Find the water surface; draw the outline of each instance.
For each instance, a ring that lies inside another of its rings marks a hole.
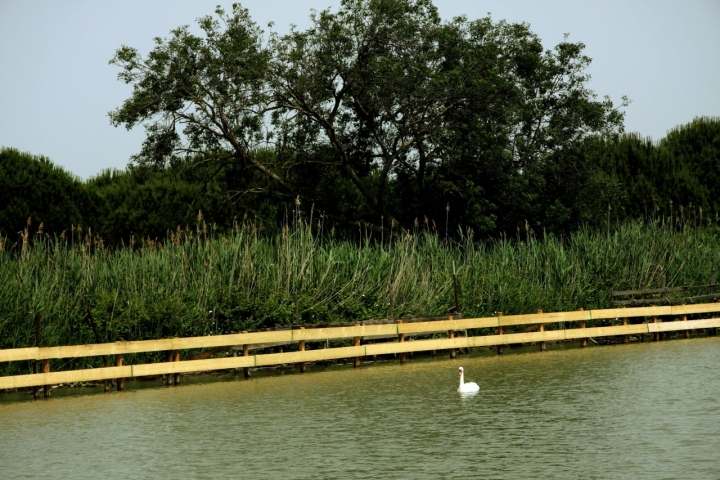
[[[178,387],[149,387],[131,381],[127,392],[63,395],[56,389],[53,400],[35,402],[20,394],[0,395],[0,478],[431,478],[720,478],[720,341],[717,337],[604,347],[551,349],[542,354],[528,349],[499,357],[486,350],[453,360],[438,358],[366,365],[356,370],[349,365],[315,369],[305,374],[272,372],[255,376],[248,381],[232,375],[187,379]],[[466,378],[478,382],[482,391],[466,398],[457,393],[457,366],[465,366]]]

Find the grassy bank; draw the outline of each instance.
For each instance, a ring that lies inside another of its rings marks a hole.
[[[295,323],[294,300],[297,296],[301,323],[327,323],[389,316],[391,283],[395,316],[442,314],[454,310],[452,280],[453,262],[457,270],[461,309],[466,316],[483,316],[498,311],[519,313],[608,307],[610,289],[657,286],[666,274],[669,286],[706,283],[712,269],[720,265],[720,239],[713,229],[686,229],[680,233],[652,224],[628,223],[613,231],[581,230],[565,238],[550,236],[540,240],[524,234],[514,239],[475,241],[467,235],[462,242],[446,244],[437,234],[406,233],[390,242],[364,240],[361,245],[336,241],[305,226],[284,229],[283,233],[268,239],[247,223],[223,235],[201,225],[191,231],[175,232],[162,243],[148,242],[111,251],[94,243],[87,234],[76,233],[64,239],[51,239],[38,235],[11,246],[5,238],[0,258],[0,349],[34,345],[34,315],[42,314],[42,345],[62,345],[95,342],[86,317],[86,307],[91,307],[103,341],[128,340],[227,333]],[[1,373],[25,371],[28,366],[0,364]],[[99,362],[99,358],[71,362]]]

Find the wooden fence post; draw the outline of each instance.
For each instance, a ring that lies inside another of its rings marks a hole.
[[[690,339],[689,330],[685,330],[684,333],[684,338],[686,339]],[[684,314],[683,317],[683,321],[687,322],[687,314]]]
[[[622,338],[622,343],[624,344],[628,344],[629,341],[628,336],[629,335],[623,335]],[[624,326],[628,325],[628,321],[627,317],[626,317],[622,319],[622,325]],[[626,308],[624,305],[622,308]]]
[[[400,358],[400,363],[403,364],[406,362],[406,353],[402,352],[401,351]],[[398,342],[400,343],[404,343],[404,334],[400,333],[398,335]],[[397,320],[398,325],[402,324],[402,320]]]
[[[497,354],[499,355],[503,354],[503,347],[500,343],[497,346]],[[498,335],[502,335],[503,333],[503,326],[499,325],[498,328]],[[498,320],[498,322],[503,315],[503,312],[497,312]]]
[[[714,294],[716,291],[716,272],[714,268],[711,272],[711,277],[710,282],[712,286],[711,287],[711,294]],[[710,333],[714,336],[717,336],[717,327],[713,327],[715,328],[710,329]]]
[[[117,391],[123,391],[124,389],[124,385],[125,383],[124,378],[120,378],[116,379]],[[123,355],[118,353],[115,357],[115,364],[118,368],[119,367],[123,365]]]
[[[50,398],[51,394],[51,386],[49,385],[44,385],[43,388],[43,395],[45,399]],[[43,363],[43,373],[47,374],[50,373],[50,361],[49,359],[45,359]]]
[[[624,344],[628,344],[629,342],[629,340],[628,335],[623,335],[622,338],[622,343]],[[622,319],[622,325],[626,326],[627,324],[628,326],[628,321],[627,317],[626,317]]]
[[[243,356],[247,357],[248,355],[249,357],[249,348],[248,344],[244,344],[243,347]],[[248,379],[251,375],[249,367],[244,367],[244,378]],[[248,332],[243,330],[242,334],[247,334]]]
[[[660,335],[657,331],[653,333],[653,339],[655,342],[659,342],[660,340]],[[652,322],[655,324],[659,323],[658,322],[657,316],[653,316],[652,318]]]
[[[354,368],[359,368],[361,364],[361,357],[357,356],[354,360]],[[361,338],[360,336],[356,336],[355,338],[354,336],[354,346],[358,347],[361,343]],[[355,323],[356,327],[360,326],[360,323]]]
[[[456,352],[455,348],[451,348],[450,351],[450,359],[455,359],[456,357]],[[454,336],[454,330],[450,329],[452,330],[448,330],[448,338],[453,340]],[[448,320],[453,320],[453,316],[448,316]]]
[[[298,346],[299,351],[305,351],[306,344],[305,340],[300,340],[299,343],[299,348]],[[300,362],[299,364],[299,368],[301,373],[305,373],[306,371],[306,362]],[[303,327],[299,327],[300,331],[306,329]]]
[[[546,342],[541,340],[540,345],[540,351],[546,351]],[[538,331],[543,333],[544,329],[544,324],[540,323],[539,325],[538,323]],[[538,309],[537,312],[538,314],[542,314],[542,309]]]
[[[581,348],[586,348],[588,343],[587,342],[587,337],[583,337],[581,341]],[[586,328],[586,324],[584,320],[580,321],[580,328]],[[581,307],[577,309],[579,310],[577,311],[583,311],[583,308]]]
[[[180,352],[176,349],[173,353],[173,361],[175,362],[179,362],[180,360]],[[180,384],[180,373],[176,372],[173,376],[174,381],[174,385],[176,385],[176,386]]]
[[[174,374],[170,373],[165,377],[166,383],[166,385],[169,386],[173,384],[173,375]],[[168,354],[168,362],[173,362],[174,360],[174,351],[170,351]]]

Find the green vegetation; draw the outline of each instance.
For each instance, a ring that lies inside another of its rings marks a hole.
[[[104,341],[227,333],[294,323],[296,296],[302,323],[329,323],[389,316],[391,302],[396,316],[446,314],[454,308],[451,273],[456,267],[463,313],[470,315],[608,307],[608,290],[656,286],[665,274],[670,285],[704,283],[719,262],[720,119],[701,118],[674,130],[658,143],[623,133],[623,111],[589,91],[583,44],[566,41],[547,51],[527,25],[460,18],[442,22],[431,2],[423,0],[344,1],[338,11],[313,14],[313,29],[265,37],[241,7],[199,20],[202,37],[177,28],[145,57],[130,47],[119,48],[112,63],[121,68],[120,79],[133,86],[133,94],[110,117],[115,126],[146,126],[146,140],[126,171],[106,171],[84,183],[45,159],[3,148],[0,158],[0,349],[32,345],[35,313],[42,314],[44,346],[95,342],[85,316],[91,307]]]
[[[207,166],[194,167],[184,163],[168,169],[130,168],[125,171],[106,171],[84,182],[51,163],[47,158],[19,152],[13,149],[1,149],[0,154],[0,234],[14,241],[22,235],[29,219],[35,230],[43,223],[43,232],[60,236],[80,227],[89,230],[106,244],[118,246],[129,241],[131,237],[150,239],[165,238],[169,230],[192,223],[200,210],[209,223],[226,230],[231,227],[234,218],[252,212],[268,230],[277,230],[281,218],[278,213],[284,206],[281,201],[266,198],[261,201],[254,196],[237,198],[242,185],[235,168],[226,168],[209,182],[203,181],[209,170]]]
[[[231,164],[217,172],[211,165],[180,162],[166,168],[131,167],[125,171],[108,171],[83,182],[51,163],[48,159],[18,152],[12,148],[0,151],[0,233],[11,242],[18,241],[30,216],[35,229],[42,223],[45,232],[58,235],[75,227],[89,228],[108,245],[120,246],[133,236],[137,239],[163,239],[169,230],[193,224],[199,210],[207,223],[224,232],[230,231],[234,220],[248,216],[267,233],[276,234],[292,209],[296,196],[245,194],[262,175],[248,178],[246,169]],[[587,138],[582,150],[589,167],[542,183],[544,201],[533,204],[540,182],[525,191],[521,184],[504,192],[497,191],[486,198],[502,201],[509,216],[502,222],[522,218],[505,231],[511,235],[526,223],[539,235],[546,233],[567,234],[582,226],[607,228],[608,204],[612,205],[611,222],[623,221],[628,218],[673,222],[679,230],[686,224],[697,226],[718,223],[720,190],[720,119],[699,118],[688,124],[677,127],[664,138],[655,143],[636,134]],[[336,213],[362,207],[362,201],[348,185],[323,183],[307,185],[308,198],[301,195],[305,216],[312,210],[328,231],[334,227],[338,237],[358,240],[358,224],[348,224]],[[426,200],[430,214],[420,217],[418,224],[427,221],[443,234],[458,240],[457,231],[471,228],[482,237],[499,235],[497,231],[487,229],[458,212],[461,195],[440,199],[428,194]],[[399,175],[390,182],[388,199],[401,210],[413,201],[402,192],[408,177]],[[392,225],[413,229],[415,218],[405,223],[381,222],[384,237],[388,239]],[[568,185],[566,181],[570,175],[588,177]],[[537,225],[549,223],[555,226],[542,229]],[[372,225],[360,223],[363,229],[373,229]],[[321,205],[332,205],[330,210],[322,210]],[[477,208],[471,201],[465,208]]]
[[[587,152],[590,162],[598,166],[611,177],[617,190],[613,204],[617,210],[622,209],[622,214],[634,217],[672,216],[675,222],[690,222],[699,225],[702,216],[716,220],[720,210],[720,118],[700,117],[688,124],[676,127],[658,142],[633,134],[603,138],[593,138],[588,141]]]
[[[188,225],[200,210],[207,223],[227,232],[235,219],[247,216],[274,235],[298,199],[340,237],[356,241],[365,229],[387,237],[391,231],[426,223],[458,240],[456,232],[470,228],[483,238],[513,233],[527,225],[538,234],[569,234],[583,225],[602,227],[611,204],[614,219],[672,217],[673,223],[715,221],[720,211],[720,120],[703,118],[678,128],[657,144],[623,132],[625,98],[619,106],[590,91],[584,45],[566,40],[547,50],[526,23],[514,24],[489,18],[443,20],[429,0],[344,0],[337,9],[311,13],[311,29],[264,34],[241,6],[198,19],[199,35],[181,26],[158,40],[146,56],[126,45],[118,49],[111,63],[119,68],[118,78],[132,87],[132,94],[108,116],[115,126],[146,128],[145,141],[125,172],[105,172],[84,183],[55,168],[48,161],[5,149],[0,156],[0,231],[12,239],[29,218],[56,235],[79,224],[115,247],[134,238],[163,239],[169,230]]]
[[[294,299],[297,294],[301,323],[343,322],[389,316],[391,283],[396,316],[444,314],[454,310],[452,283],[453,263],[457,269],[461,309],[466,316],[487,316],[495,312],[526,313],[541,308],[546,311],[607,307],[610,288],[660,286],[662,275],[667,275],[669,285],[706,283],[712,269],[720,265],[720,239],[714,230],[686,228],[678,233],[662,225],[629,222],[608,233],[583,228],[569,237],[547,236],[539,240],[525,230],[520,238],[478,242],[465,234],[460,242],[445,243],[437,232],[420,229],[403,233],[393,242],[366,239],[361,246],[333,239],[328,232],[321,234],[296,212],[294,225],[271,237],[259,235],[255,226],[245,221],[223,236],[200,222],[192,230],[175,232],[164,243],[148,242],[110,251],[85,235],[59,240],[35,235],[25,246],[0,251],[0,349],[30,346],[34,343],[34,314],[42,313],[43,345],[62,345],[95,342],[84,309],[91,307],[103,341],[160,338],[228,333],[294,323]],[[7,373],[21,365],[2,365]],[[100,362],[97,358],[71,362]]]
[[[377,230],[394,223],[410,228],[416,220],[444,221],[448,203],[453,225],[469,226],[482,234],[513,230],[527,220],[535,230],[568,231],[590,217],[586,214],[605,200],[582,192],[605,190],[602,175],[581,155],[585,139],[596,134],[610,135],[622,132],[624,113],[607,98],[600,100],[588,87],[590,58],[584,55],[584,44],[566,41],[546,50],[527,24],[459,17],[444,22],[429,0],[344,0],[336,11],[327,10],[311,14],[311,28],[266,36],[251,19],[248,11],[236,4],[230,13],[218,8],[215,15],[197,19],[202,33],[195,36],[186,26],[174,30],[145,56],[128,45],[118,49],[111,63],[119,67],[119,80],[133,87],[133,94],[109,116],[114,126],[146,126],[144,146],[133,159],[134,165],[162,169],[189,162],[201,162],[218,170],[234,165],[243,181],[245,195],[289,200],[299,197],[341,226],[361,224]]]
[[[84,216],[91,216],[94,208],[93,197],[80,180],[54,164],[45,157],[39,157],[21,153],[15,149],[5,148],[0,150],[0,235],[14,238],[26,228],[29,216],[34,221],[36,230],[41,223],[45,232],[60,232],[73,226],[82,224]]]

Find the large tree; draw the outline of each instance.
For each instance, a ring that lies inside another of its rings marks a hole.
[[[443,120],[462,100],[451,87],[447,73],[441,69],[442,55],[438,45],[438,38],[443,28],[435,8],[428,0],[411,1],[344,2],[337,13],[325,11],[312,16],[313,27],[303,32],[295,31],[284,37],[276,37],[272,43],[275,53],[272,69],[271,83],[277,107],[282,113],[276,116],[278,129],[286,135],[299,131],[305,132],[303,149],[332,152],[330,161],[345,173],[371,208],[377,223],[381,216],[391,220],[395,214],[387,203],[388,188],[396,169],[402,165],[424,174],[426,161],[436,147],[429,141],[442,127]]]
[[[589,134],[622,130],[622,115],[607,98],[599,102],[587,87],[589,59],[582,54],[583,44],[566,42],[547,52],[526,24],[494,23],[489,17],[471,22],[462,17],[443,23],[430,0],[345,0],[336,12],[328,10],[313,14],[311,29],[266,37],[250,19],[248,11],[235,4],[230,15],[218,8],[215,16],[198,20],[204,36],[192,35],[186,26],[173,31],[168,39],[157,39],[155,48],[144,58],[133,48],[122,47],[111,62],[121,67],[120,79],[134,86],[133,95],[111,115],[114,125],[146,124],[147,138],[135,162],[163,166],[182,156],[217,165],[217,171],[232,163],[245,168],[256,181],[239,193],[273,194],[291,198],[301,195],[341,220],[386,225],[395,220],[408,224],[421,215],[444,217],[439,208],[452,203],[454,219],[487,231],[502,225],[497,216],[512,216],[510,223],[537,209],[538,198],[555,188],[551,183],[589,177],[576,148]],[[576,194],[569,190],[554,210],[565,219]],[[571,179],[563,172],[580,172]]]

